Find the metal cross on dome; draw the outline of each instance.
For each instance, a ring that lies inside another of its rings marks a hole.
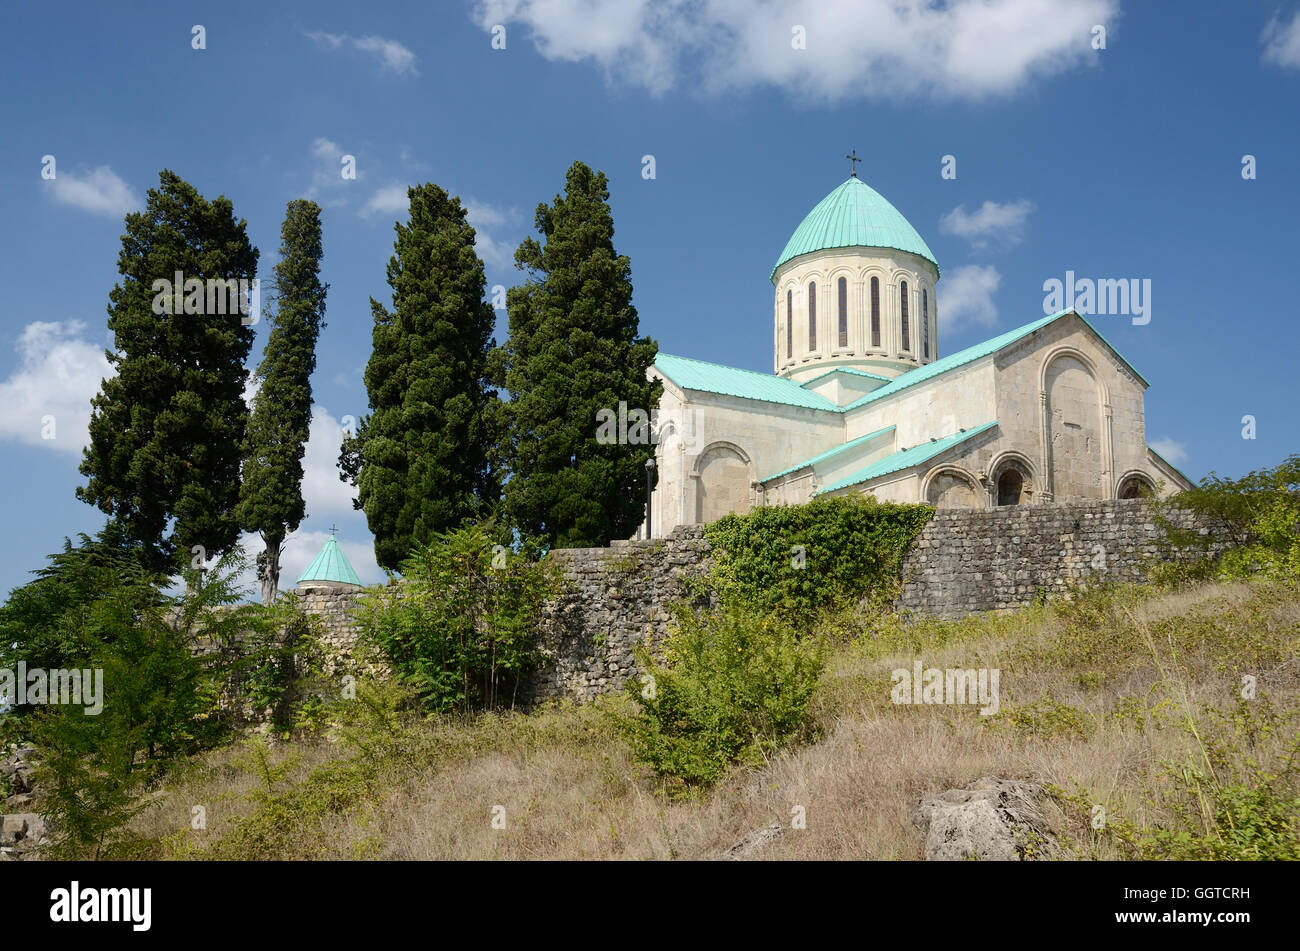
[[[337,531],[337,527],[333,524],[329,530],[332,537],[334,536]]]
[[[845,158],[849,159],[851,163],[851,177],[856,177],[856,164],[863,160],[856,156],[856,149],[854,149],[848,154],[846,154]]]

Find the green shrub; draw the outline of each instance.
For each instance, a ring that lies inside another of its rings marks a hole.
[[[722,602],[736,602],[761,613],[780,616],[788,621],[806,624],[823,613],[867,596],[891,601],[899,589],[902,558],[935,510],[927,506],[880,503],[869,497],[818,498],[804,505],[759,507],[744,515],[730,514],[704,528],[715,560],[710,579]]]
[[[1219,521],[1237,541],[1237,545],[1217,558],[1204,557],[1185,566],[1158,567],[1152,579],[1169,586],[1213,578],[1232,580],[1260,575],[1293,583],[1300,580],[1300,455],[1292,455],[1275,467],[1256,470],[1239,479],[1229,481],[1212,472],[1196,487],[1179,493],[1162,502],[1152,502],[1158,523],[1164,527],[1171,545],[1188,549],[1205,548],[1212,537],[1173,528],[1165,511],[1183,508]]]
[[[732,764],[757,765],[789,741],[808,738],[812,729],[808,706],[824,664],[821,649],[817,641],[779,620],[733,608],[716,614],[681,612],[665,646],[665,662],[660,665],[643,646],[635,651],[645,675],[628,685],[641,714],[621,721],[637,757],[673,783],[675,793],[715,783]]]
[[[1186,721],[1185,727],[1194,742],[1194,752],[1184,762],[1165,761],[1152,802],[1164,818],[1143,828],[1112,812],[1098,834],[1113,842],[1123,858],[1145,860],[1300,860],[1300,738],[1294,735],[1294,712],[1278,713],[1265,698],[1255,701],[1240,700],[1232,710],[1205,709],[1199,717]],[[1096,799],[1086,794],[1072,795],[1054,791],[1082,814],[1091,810]],[[1267,741],[1276,736],[1291,736],[1281,747]]]
[[[517,690],[538,659],[532,638],[544,601],[557,586],[556,573],[549,561],[532,561],[493,543],[487,526],[472,526],[441,534],[412,554],[403,565],[404,583],[383,588],[363,599],[359,622],[368,640],[376,645],[397,676],[416,691],[422,705],[429,711],[470,710],[516,704]]]

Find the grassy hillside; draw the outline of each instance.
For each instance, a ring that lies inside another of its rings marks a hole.
[[[951,622],[880,617],[842,620],[835,628],[811,705],[812,739],[754,768],[733,768],[715,785],[684,798],[635,759],[616,721],[635,707],[627,696],[610,696],[591,706],[559,705],[527,714],[421,717],[403,711],[391,688],[364,687],[345,723],[287,742],[254,739],[195,757],[171,774],[133,824],[139,857],[259,859],[354,858],[434,859],[713,858],[750,831],[778,822],[786,832],[755,854],[764,859],[920,859],[923,835],[909,820],[916,799],[987,776],[1034,779],[1054,790],[1049,816],[1069,856],[1084,858],[1300,858],[1300,775],[1297,771],[1300,611],[1294,587],[1262,580],[1227,584],[1210,582],[1173,591],[1134,587],[1092,591],[1070,602]],[[985,717],[974,707],[891,703],[891,671],[920,659],[926,667],[998,668],[1001,709]],[[806,812],[806,829],[791,829],[792,809]],[[1255,678],[1254,700],[1241,696],[1246,676]],[[194,830],[195,807],[201,807],[205,828]]]

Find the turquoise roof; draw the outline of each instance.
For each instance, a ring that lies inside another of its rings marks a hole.
[[[997,425],[996,420],[978,427],[902,450],[873,463],[849,476],[819,490],[818,495],[839,490],[847,487],[919,465],[939,454]]]
[[[320,552],[298,579],[299,585],[305,581],[317,581],[354,584],[359,586],[362,584],[335,538],[331,536]]]
[[[667,354],[659,352],[653,365],[680,387],[762,401],[838,413],[839,407],[828,399],[804,388],[795,381],[770,374],[745,370]]]
[[[772,270],[771,279],[782,264],[801,255],[828,249],[851,247],[865,247],[894,249],[915,254],[938,266],[936,259],[920,235],[896,208],[876,191],[856,177],[852,177],[835,189],[813,208],[794,232]]]
[[[759,481],[766,482],[779,477],[814,465],[832,458],[839,454],[885,434],[896,429],[896,426],[892,425],[857,438],[778,472]]]
[[[1144,385],[1150,384],[1097,330],[1093,324],[1073,310],[1066,310],[1036,320],[907,372],[843,407],[806,389],[801,385],[785,378],[659,353],[654,365],[678,385],[687,388],[835,412],[845,412],[889,396],[995,353],[1066,315],[1076,315],[1102,340]]]
[[[847,367],[837,367],[805,382],[801,385],[806,388],[810,387],[814,384],[827,377],[838,373],[842,373],[884,382],[890,382],[893,378],[860,370],[855,368]]]
[[[979,359],[992,355],[1024,337],[1067,315],[1073,314],[1081,319],[1125,364],[1143,384],[1150,385],[1128,362],[1096,329],[1086,318],[1072,310],[1065,310],[1015,328],[976,345],[954,353],[902,374],[891,382],[847,405],[844,409],[850,410],[882,398],[887,397],[912,386],[926,381]]]

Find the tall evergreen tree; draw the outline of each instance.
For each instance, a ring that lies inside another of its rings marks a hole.
[[[567,172],[565,194],[538,206],[534,223],[545,244],[528,237],[515,252],[516,265],[527,272],[530,280],[507,293],[510,338],[497,356],[496,371],[510,398],[502,404],[510,431],[505,451],[504,509],[510,522],[523,536],[551,546],[594,546],[631,535],[644,517],[644,467],[653,446],[602,444],[596,439],[599,410],[618,411],[620,402],[648,413],[657,407],[662,385],[645,378],[658,350],[655,341],[639,335],[628,257],[616,254],[606,175],[576,161]]]
[[[121,521],[129,537],[143,544],[152,566],[176,568],[197,545],[209,556],[230,550],[237,543],[241,448],[248,413],[243,397],[246,361],[255,331],[243,323],[236,298],[218,281],[254,281],[259,253],[248,240],[245,221],[235,219],[231,201],[223,196],[210,201],[169,169],[161,171],[159,188],[148,190],[146,210],[126,216],[118,267],[123,279],[111,291],[108,326],[114,335],[114,349],[105,354],[118,371],[92,400],[89,444],[79,469],[89,482],[76,490],[78,497]],[[173,282],[178,271],[187,283],[198,280],[202,289],[176,288],[160,293],[155,281]]]
[[[301,490],[304,454],[311,422],[312,394],[310,377],[316,366],[316,342],[323,326],[327,286],[319,278],[322,253],[321,208],[314,202],[300,199],[289,202],[282,228],[280,259],[274,268],[276,313],[267,315],[272,324],[258,376],[262,381],[254,400],[246,437],[239,515],[243,529],[261,534],[266,550],[259,558],[262,600],[266,605],[275,600],[279,582],[281,546],[286,536],[297,529],[306,512]]]
[[[409,222],[396,224],[395,254],[388,263],[387,280],[392,290],[393,310],[372,299],[373,349],[364,375],[372,411],[342,447],[339,464],[343,478],[359,486],[357,507],[365,511],[379,565],[396,570],[415,545],[427,543],[435,534],[488,515],[499,498],[499,483],[488,456],[494,438],[497,398],[487,378],[487,362],[493,348],[494,313],[485,299],[485,269],[474,248],[475,233],[458,198],[429,183],[409,189]]]

